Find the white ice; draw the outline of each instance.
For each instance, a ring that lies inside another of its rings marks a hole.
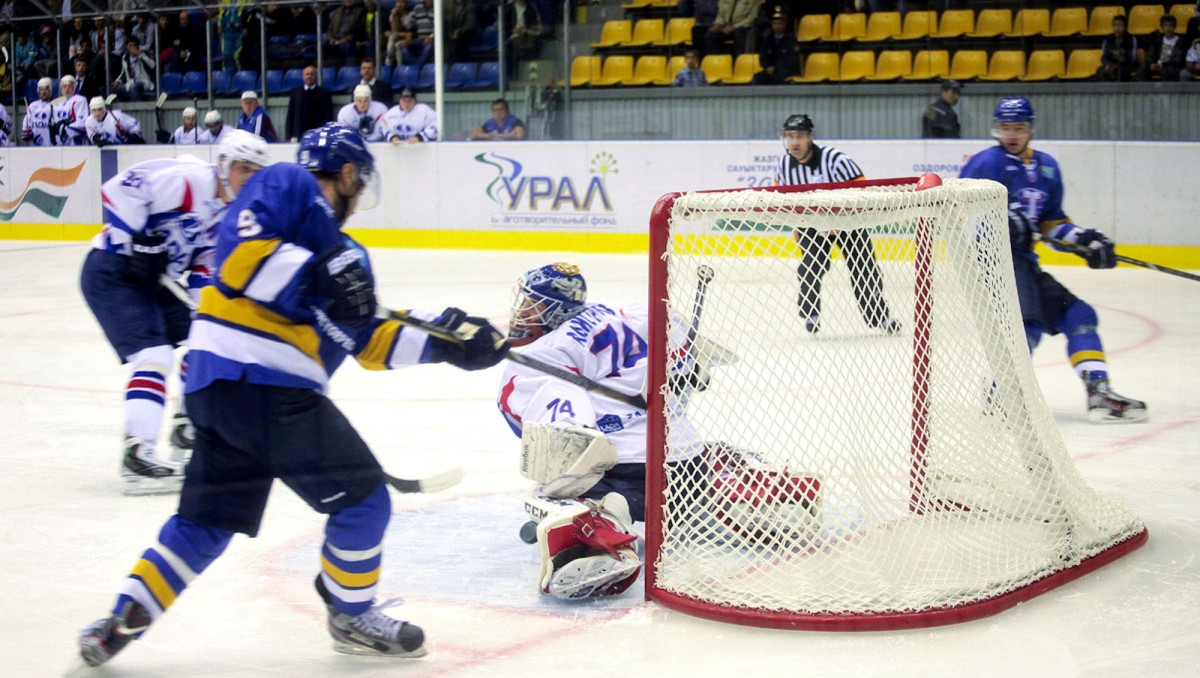
[[[896,632],[826,633],[758,629],[696,619],[643,600],[639,586],[620,598],[566,605],[541,598],[535,591],[536,549],[519,542],[521,479],[516,470],[517,443],[494,407],[499,367],[473,374],[433,365],[392,373],[370,373],[348,363],[333,380],[332,395],[393,475],[417,477],[453,467],[466,469],[463,484],[437,495],[393,495],[394,515],[387,537],[382,590],[405,600],[398,614],[425,628],[429,656],[413,661],[343,656],[331,651],[322,607],[313,589],[323,519],[277,484],[258,539],[240,537],[147,634],[100,670],[77,668],[76,635],[81,627],[108,612],[118,585],[175,507],[176,497],[124,497],[117,476],[122,391],[126,376],[77,290],[86,244],[2,241],[0,245],[0,410],[0,564],[4,591],[0,613],[0,676],[33,677],[62,675],[207,677],[280,676],[480,676],[639,675],[732,676],[1046,676],[1195,676],[1200,670],[1200,411],[1197,405],[1200,284],[1144,269],[1092,271],[1079,267],[1053,269],[1055,275],[1098,308],[1115,390],[1149,402],[1149,423],[1096,425],[1085,419],[1082,388],[1065,360],[1062,337],[1047,339],[1033,357],[1039,379],[1079,471],[1093,486],[1135,508],[1150,528],[1149,544],[1122,560],[999,615],[960,625]],[[459,306],[503,324],[513,280],[529,267],[565,258],[583,266],[592,298],[615,304],[646,298],[646,255],[378,250],[373,253],[383,303],[394,308]]]

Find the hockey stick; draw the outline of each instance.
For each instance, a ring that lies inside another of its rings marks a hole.
[[[1149,269],[1195,281],[1200,281],[1200,276],[1180,270],[1163,266],[1117,254],[1115,254],[1115,259],[1120,262]],[[1041,241],[1054,245],[1077,255],[1085,256],[1089,253],[1089,248],[1059,239],[1043,236],[1038,237]]]
[[[157,142],[163,144],[170,143],[171,139],[171,135],[169,131],[164,130],[161,116],[163,107],[166,101],[168,96],[166,92],[161,92],[157,98],[155,106],[155,111],[157,127],[156,132],[156,138]]]
[[[687,335],[689,344],[695,340],[697,335],[701,316],[709,284],[715,276],[715,272],[710,266],[702,264],[697,269],[698,282],[693,307],[691,319]]]
[[[422,478],[414,479],[409,479],[398,477],[383,471],[384,481],[399,492],[404,493],[430,493],[442,491],[460,483],[463,477],[463,471],[459,468],[453,468],[443,472]],[[190,294],[178,281],[163,274],[160,278],[160,283],[173,295],[192,310],[196,310],[197,304]]]

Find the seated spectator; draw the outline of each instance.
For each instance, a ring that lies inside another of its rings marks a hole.
[[[89,28],[85,25],[84,18],[76,14],[69,24],[64,25],[62,29],[63,39],[67,46],[69,57],[75,57],[78,53],[80,41],[86,38],[90,40]]]
[[[154,29],[156,24],[150,21],[149,15],[142,13],[138,13],[134,18],[133,23],[129,30],[129,36],[138,40],[139,46],[143,52],[153,53],[154,47]]]
[[[38,47],[24,31],[16,31],[15,41],[16,39],[14,58],[15,74],[20,79],[39,77],[34,67],[35,63],[38,59],[39,51]]]
[[[134,118],[116,109],[108,112],[105,100],[96,96],[89,103],[90,114],[82,121],[74,122],[70,127],[73,134],[81,134],[88,144],[103,147],[107,145],[140,144],[144,143],[140,123]]]
[[[184,109],[182,113],[182,124],[176,128],[170,138],[170,143],[177,145],[194,145],[202,143],[201,136],[203,132],[197,124],[197,109],[190,106]]]
[[[153,72],[155,68],[155,61],[149,54],[142,52],[136,38],[131,37],[126,40],[126,49],[121,61],[122,65],[120,76],[113,82],[113,92],[123,101],[140,101],[153,95],[155,88]]]
[[[359,84],[354,90],[352,101],[340,109],[337,118],[337,122],[349,128],[357,131],[366,142],[383,141],[385,129],[384,118],[388,111],[388,107],[383,103],[373,100],[371,90],[368,86]]]
[[[433,58],[434,40],[434,17],[433,0],[421,0],[406,16],[406,26],[409,31],[409,40],[404,46],[403,51],[404,63],[420,68]]]
[[[706,41],[706,36],[715,22],[719,6],[718,0],[679,0],[677,7],[678,14],[683,17],[692,17],[694,21],[691,33],[693,47],[698,50],[702,49]]]
[[[411,144],[427,141],[436,141],[438,137],[437,117],[435,111],[426,104],[417,102],[416,95],[411,89],[405,88],[400,95],[398,104],[389,109],[384,118],[384,134],[386,139],[395,146],[404,143]]]
[[[1115,15],[1112,20],[1113,33],[1104,39],[1102,46],[1101,64],[1096,74],[1097,79],[1103,81],[1127,81],[1136,78],[1138,71],[1138,65],[1137,56],[1138,46],[1136,38],[1127,32],[1127,18],[1123,15]]]
[[[1139,79],[1144,81],[1156,79],[1166,82],[1179,80],[1184,66],[1187,49],[1187,45],[1183,37],[1176,33],[1177,19],[1173,14],[1165,14],[1160,20],[1160,31],[1145,38],[1145,62],[1139,72]]]
[[[771,17],[769,30],[765,31],[760,41],[759,58],[763,70],[754,75],[753,83],[776,85],[785,83],[787,78],[799,74],[799,47],[794,33],[790,28],[790,24],[786,15],[777,10]]]
[[[693,48],[686,51],[684,56],[685,66],[677,74],[672,84],[677,87],[694,87],[709,86],[705,72],[700,67],[700,58],[698,50]]]
[[[55,37],[52,27],[44,25],[33,48],[35,52],[34,72],[37,77],[53,77],[57,72],[58,63],[57,50],[55,46]]]
[[[330,13],[327,32],[326,45],[331,51],[333,61],[339,61],[347,65],[354,63],[358,58],[367,41],[366,20],[365,10],[360,0],[343,0],[343,4]]]
[[[276,143],[278,139],[271,120],[265,109],[260,106],[256,92],[247,90],[241,96],[241,106],[242,112],[239,116],[237,123],[237,129],[245,130],[263,138],[269,143]]]
[[[469,135],[470,140],[522,140],[526,138],[526,129],[524,123],[517,117],[510,112],[508,103],[504,98],[494,100],[491,106],[491,117],[480,126],[474,128]]]
[[[402,50],[404,45],[410,40],[410,33],[405,24],[405,18],[412,8],[406,1],[398,1],[394,6],[389,16],[389,26],[384,35],[386,41],[385,58],[385,63],[391,67],[403,64]]]
[[[717,17],[705,37],[705,54],[730,53],[734,56],[753,51],[755,37],[752,30],[757,16],[760,2],[756,0],[719,0]]]
[[[1185,67],[1180,76],[1180,81],[1188,81],[1200,79],[1200,38],[1197,38],[1191,45],[1185,57]]]

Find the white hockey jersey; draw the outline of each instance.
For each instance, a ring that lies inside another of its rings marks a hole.
[[[384,117],[385,133],[385,140],[390,141],[394,138],[405,140],[419,135],[424,141],[434,141],[438,139],[437,117],[433,109],[424,103],[415,103],[412,109],[406,112],[397,105],[390,108]]]
[[[113,145],[125,144],[129,135],[134,134],[140,137],[142,132],[140,123],[134,118],[118,110],[107,110],[103,120],[97,120],[94,114],[90,114],[82,121],[82,130],[86,144],[94,144],[98,135],[103,136],[106,144]],[[69,126],[74,133],[79,132],[81,125],[79,121]]]
[[[635,304],[615,310],[599,303],[589,303],[579,315],[519,350],[525,355],[578,374],[630,395],[643,394],[648,368],[648,310],[645,304]],[[498,407],[513,431],[519,436],[524,422],[548,423],[563,422],[598,429],[617,447],[618,463],[646,463],[646,410],[587,391],[571,383],[510,361],[502,377]],[[703,446],[699,433],[681,413],[672,419],[672,449],[679,451],[676,460],[688,458],[702,452]],[[684,407],[682,400],[672,398],[672,407]]]
[[[52,107],[52,115],[51,119],[58,131],[58,135],[53,141],[55,145],[65,146],[70,145],[84,145],[84,138],[78,128],[72,128],[71,125],[84,119],[89,115],[87,99],[78,94],[70,96],[64,103]]]
[[[9,147],[13,145],[12,134],[13,130],[12,121],[4,105],[0,103],[0,147]]]
[[[26,145],[45,147],[53,145],[51,140],[50,125],[54,107],[48,102],[39,100],[29,102],[27,110],[22,122],[22,139]]]
[[[208,129],[204,129],[200,134],[199,143],[212,145],[219,144],[229,133],[233,128],[227,125],[223,125],[215,136]]]
[[[356,131],[368,142],[383,141],[385,132],[384,117],[388,111],[387,105],[377,101],[371,101],[366,113],[359,113],[353,102],[347,104],[340,109],[337,118],[337,122]]]
[[[202,136],[206,131],[197,125],[190,130],[185,130],[184,126],[180,125],[173,133],[171,139],[171,143],[178,145],[194,145],[203,143]]]
[[[205,274],[211,267],[213,229],[225,211],[226,204],[218,195],[218,181],[215,167],[191,156],[183,155],[177,157],[151,160],[136,164],[105,182],[101,190],[104,213],[104,228],[92,241],[93,248],[129,255],[132,232],[165,236],[170,261],[165,274],[177,280],[194,268]]]

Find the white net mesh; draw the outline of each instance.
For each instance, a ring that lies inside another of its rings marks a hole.
[[[1136,514],[1087,487],[1074,468],[1036,383],[1020,319],[1009,248],[1005,189],[993,181],[947,180],[942,187],[918,192],[913,184],[796,192],[757,190],[683,194],[674,201],[666,227],[665,278],[651,296],[666,302],[665,354],[676,377],[697,365],[708,369],[690,379],[650,384],[666,397],[665,414],[652,418],[650,462],[666,468],[662,499],[648,501],[662,509],[650,591],[721,609],[818,619],[920,615],[992,600],[1067,569],[1145,532]],[[680,417],[690,418],[708,450],[703,456],[683,460],[686,445],[664,450],[657,432],[686,429]],[[819,275],[823,239],[839,242],[824,278]],[[702,296],[698,331],[689,334]],[[818,315],[811,332],[804,320]]]

